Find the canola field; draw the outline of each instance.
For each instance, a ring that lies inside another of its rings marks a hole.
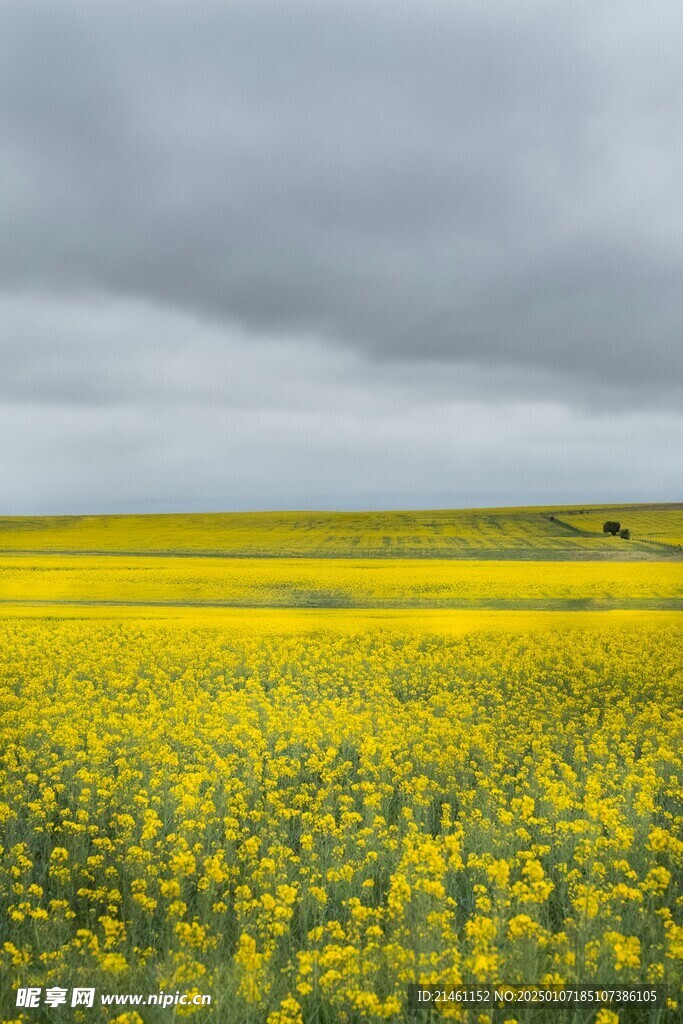
[[[633,506],[609,507],[602,509],[572,510],[555,512],[559,521],[587,533],[600,534],[605,519],[614,519],[630,530],[633,539],[674,549],[683,550],[683,506]]]
[[[15,985],[95,985],[104,992],[211,991],[213,1010],[193,1010],[192,1019],[300,1024],[304,1021],[403,1021],[407,981],[453,984],[461,980],[662,982],[677,992],[683,967],[681,793],[683,766],[683,627],[652,612],[614,621],[601,613],[551,615],[551,627],[536,631],[530,614],[521,629],[469,630],[457,636],[439,631],[437,619],[383,629],[333,611],[322,625],[311,616],[307,630],[280,630],[271,611],[268,632],[254,632],[244,612],[237,617],[157,620],[6,620],[0,661],[3,842],[0,893],[5,934],[2,966]],[[123,1014],[102,1007],[78,1019],[157,1022],[169,1017],[161,1008]],[[10,989],[4,988],[3,1020],[31,1020],[13,1009]],[[75,1019],[55,1009],[49,1019]]]
[[[505,508],[501,509],[364,512],[271,512],[168,515],[120,515],[46,517],[0,517],[0,551],[55,552],[63,553],[208,554],[238,557],[429,558],[630,559],[656,559],[680,554],[683,532],[683,504],[662,505]],[[617,519],[633,533],[630,541],[603,535],[602,524],[606,519]]]
[[[549,608],[620,608],[683,609],[683,561],[637,562],[421,559],[294,559],[64,555],[0,555],[0,604],[20,602],[164,605],[204,605],[262,607]]]
[[[238,523],[233,538],[222,520],[222,557],[207,557],[212,536],[199,556],[150,555],[153,536],[129,522],[117,522],[115,536],[142,554],[92,553],[92,525],[40,522],[43,546],[0,545],[0,1023],[151,1024],[186,1019],[202,1024],[413,1024],[440,1019],[407,1009],[408,983],[667,984],[667,1008],[469,1011],[450,1005],[444,1017],[473,1024],[625,1024],[630,1021],[667,1024],[683,1019],[683,620],[680,609],[683,564],[675,557],[538,560],[539,548],[518,549],[518,559],[422,557],[353,558],[336,535],[338,557],[313,557],[321,537],[292,557],[246,557]],[[93,1007],[18,1007],[17,992],[80,987],[97,992]],[[197,525],[192,516],[190,522],[164,525],[153,551],[188,539]],[[540,512],[500,510],[508,552],[521,521]],[[211,998],[211,1005],[158,1005],[158,993]],[[104,995],[138,993],[137,1007],[101,1002]],[[273,542],[251,524],[251,544],[263,553]],[[56,555],[68,529],[81,536],[69,554]],[[285,515],[277,513],[270,525],[280,538]],[[617,549],[622,539],[593,537]]]

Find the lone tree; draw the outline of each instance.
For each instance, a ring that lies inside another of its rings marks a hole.
[[[619,534],[622,539],[630,539],[630,530],[627,528],[624,528],[620,529]]]
[[[603,525],[603,532],[606,534],[610,534],[615,537],[619,532],[621,527],[620,523],[616,521],[606,521]]]

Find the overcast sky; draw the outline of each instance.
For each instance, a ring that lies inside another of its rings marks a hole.
[[[679,1],[554,0],[219,0],[1,0],[0,34],[0,514],[296,508],[413,507],[680,499],[683,474],[683,9]]]

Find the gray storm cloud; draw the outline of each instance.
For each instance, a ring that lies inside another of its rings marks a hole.
[[[426,1],[418,4],[252,0],[180,2],[5,0],[0,13],[0,417],[4,505],[15,511],[276,505],[439,504],[665,498],[683,466],[659,450],[683,450],[683,160],[680,61],[683,13],[675,2]]]
[[[0,482],[3,514],[30,514],[260,508],[436,507],[530,503],[670,499],[677,480],[683,479],[683,418],[673,409],[632,408],[616,398],[608,408],[589,402],[579,407],[553,397],[551,379],[496,376],[476,364],[437,369],[431,363],[369,363],[357,353],[314,339],[251,335],[234,325],[229,329],[136,301],[49,300],[26,296],[0,301],[0,319],[14,343],[0,375]]]
[[[380,361],[424,358],[537,368],[589,382],[596,374],[641,388],[665,389],[682,369],[683,242],[680,57],[683,17],[678,4],[423,3],[419,4],[276,2],[119,4],[9,0],[3,6],[0,112],[4,173],[0,244],[0,281],[5,288],[40,287],[136,296],[260,332],[316,335]]]

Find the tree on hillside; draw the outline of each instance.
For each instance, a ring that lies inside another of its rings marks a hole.
[[[627,528],[624,528],[620,529],[619,534],[622,539],[630,539],[630,530]]]
[[[610,534],[615,537],[619,532],[621,527],[620,523],[616,521],[606,521],[603,525],[603,532],[606,534]]]

